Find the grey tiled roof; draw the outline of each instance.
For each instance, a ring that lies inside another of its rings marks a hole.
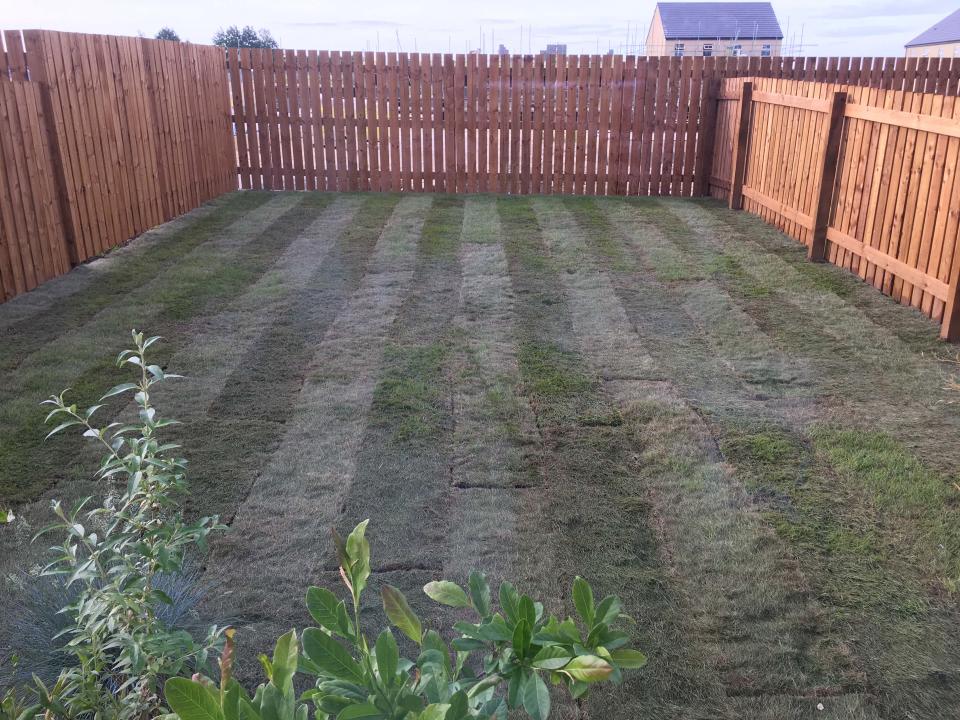
[[[957,10],[941,20],[906,44],[907,47],[921,45],[960,41],[960,10]]]
[[[783,35],[772,6],[769,2],[660,2],[658,5],[666,39],[719,38],[726,39],[741,38],[782,39]]]

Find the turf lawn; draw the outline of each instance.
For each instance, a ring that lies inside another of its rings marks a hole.
[[[936,326],[831,266],[807,264],[802,248],[747,214],[730,212],[712,201],[596,198],[248,193],[231,194],[159,228],[105,257],[0,308],[0,503],[12,503],[21,523],[0,533],[0,571],[27,568],[42,559],[42,547],[21,547],[48,516],[49,500],[103,491],[89,480],[97,454],[75,437],[43,441],[41,398],[67,386],[84,403],[124,377],[111,362],[133,327],[167,338],[157,351],[162,365],[188,378],[166,384],[156,399],[164,413],[185,422],[176,433],[191,461],[190,513],[219,513],[232,527],[201,561],[212,590],[202,612],[237,625],[253,678],[255,656],[278,632],[308,623],[302,600],[306,586],[338,582],[327,530],[370,518],[376,581],[404,587],[422,614],[444,621],[417,590],[428,580],[483,569],[565,609],[572,577],[583,573],[601,593],[620,593],[651,664],[620,687],[597,693],[581,706],[562,705],[559,718],[940,718],[960,716],[960,627],[954,583],[960,575],[960,525],[956,519],[960,412],[947,385],[949,348],[936,341]],[[371,599],[370,630],[383,621]]]

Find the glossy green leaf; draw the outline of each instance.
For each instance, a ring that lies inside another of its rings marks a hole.
[[[316,622],[321,626],[337,634],[344,636],[352,636],[353,631],[352,624],[347,616],[344,603],[331,592],[323,588],[309,587],[306,596],[306,603],[308,611]]]
[[[646,655],[639,651],[631,649],[619,649],[611,652],[610,655],[613,662],[624,669],[637,669],[642,667],[647,664],[647,659]]]
[[[565,666],[571,660],[572,654],[560,646],[554,645],[549,645],[541,649],[532,660],[532,665],[535,667],[548,670],[557,670]]]
[[[385,585],[381,590],[384,610],[391,622],[409,638],[419,644],[422,640],[422,626],[418,617],[410,608],[404,595],[396,588],[390,585]]]
[[[421,712],[417,718],[417,720],[444,720],[450,705],[446,703],[435,703],[429,705]]]
[[[380,711],[372,704],[368,703],[350,705],[340,712],[337,716],[337,720],[377,720],[384,717]]]
[[[364,675],[360,666],[340,643],[317,628],[307,628],[303,634],[303,650],[308,659],[325,672],[334,677],[360,684],[364,684]]]
[[[297,661],[299,650],[296,632],[292,630],[278,638],[275,647],[272,662],[272,681],[282,692],[292,687],[292,681],[297,669]]]
[[[512,625],[517,622],[518,616],[519,594],[511,583],[507,582],[503,582],[500,587],[499,593],[500,607],[508,623]]]
[[[521,660],[527,657],[532,637],[532,629],[525,617],[519,621],[515,627],[512,639],[513,648],[515,653]]]
[[[534,720],[546,720],[550,711],[550,698],[548,689],[539,674],[531,673],[526,679],[523,686],[522,695],[523,706],[529,716]]]
[[[562,672],[574,680],[589,683],[601,681],[609,677],[613,669],[606,661],[601,658],[590,655],[582,655],[573,658],[563,669]]]
[[[166,681],[164,688],[164,696],[170,708],[179,716],[180,720],[224,720],[224,716],[217,700],[205,687],[198,682],[183,677],[174,677]]]
[[[469,607],[470,602],[466,593],[459,585],[450,581],[442,580],[429,582],[423,588],[426,595],[438,603],[452,607]]]
[[[619,616],[621,609],[621,603],[619,599],[614,596],[607,596],[596,606],[594,624],[608,624],[612,622]]]
[[[595,615],[594,599],[592,590],[587,582],[582,578],[578,576],[574,579],[573,588],[573,597],[575,606],[583,621],[588,628],[593,626]]]
[[[383,630],[377,639],[375,646],[375,655],[380,676],[383,682],[389,685],[393,683],[396,677],[398,671],[399,655],[399,651],[396,639],[388,628]]]
[[[469,583],[470,596],[473,606],[482,617],[486,617],[490,614],[491,608],[491,591],[485,575],[479,572],[471,572],[469,579]]]

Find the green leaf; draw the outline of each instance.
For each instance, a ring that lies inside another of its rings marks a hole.
[[[512,638],[513,649],[517,656],[522,660],[526,657],[529,650],[532,637],[532,630],[530,625],[524,617],[516,625]]]
[[[593,592],[588,583],[582,578],[578,576],[574,579],[573,588],[573,597],[575,606],[583,621],[588,628],[592,627],[594,623],[595,612]]]
[[[618,649],[610,653],[611,659],[620,667],[626,669],[637,669],[643,667],[647,662],[647,657],[640,651],[629,649]]]
[[[517,622],[518,616],[519,595],[513,585],[508,582],[502,582],[499,592],[500,606],[509,624],[514,624]]]
[[[606,661],[601,658],[590,655],[583,655],[573,658],[561,671],[574,680],[589,683],[605,680],[612,673],[613,669]]]
[[[296,632],[292,630],[277,639],[272,660],[272,673],[271,680],[280,690],[285,692],[292,687],[292,681],[297,669],[298,645]]]
[[[469,709],[467,696],[465,692],[461,690],[453,694],[450,700],[449,707],[444,717],[444,720],[463,720],[469,717]]]
[[[551,619],[543,629],[536,634],[535,641],[539,643],[550,643],[566,645],[572,645],[580,642],[581,639],[579,630],[573,621],[569,618],[561,622],[552,617]]]
[[[542,648],[532,660],[532,665],[535,667],[550,670],[557,670],[565,666],[570,660],[572,656],[570,652],[559,646],[551,645]]]
[[[365,531],[369,521],[368,519],[359,523],[348,536],[346,542],[346,552],[351,562],[351,576],[354,586],[355,594],[358,596],[366,586],[366,582],[370,574],[370,549],[369,544],[365,537]]]
[[[425,594],[436,602],[452,607],[469,607],[470,602],[464,590],[458,585],[450,581],[442,580],[438,581],[432,581],[424,586],[424,590]]]
[[[334,677],[362,684],[366,681],[361,667],[338,641],[316,628],[307,628],[303,634],[303,650],[308,659],[325,672]]]
[[[619,598],[611,595],[604,598],[597,606],[595,614],[594,624],[608,624],[614,621],[620,613],[622,607]]]
[[[523,706],[529,716],[534,720],[547,720],[550,710],[550,699],[548,689],[539,674],[533,672],[524,682],[522,693]]]
[[[384,717],[374,705],[369,703],[351,705],[347,707],[337,715],[337,720],[376,720]]]
[[[217,701],[205,687],[198,682],[183,677],[174,677],[167,680],[164,687],[164,695],[168,705],[179,716],[180,720],[224,720],[224,716]]]
[[[132,390],[140,388],[137,384],[128,382],[117,385],[108,390],[100,399],[101,401],[110,397]]]
[[[450,705],[445,703],[435,703],[427,706],[419,715],[417,720],[444,720],[446,714],[450,707]]]
[[[490,614],[491,594],[489,585],[484,574],[477,572],[471,572],[469,579],[469,583],[470,595],[473,606],[481,616],[485,618]]]
[[[420,645],[422,639],[422,626],[420,620],[410,607],[401,591],[390,585],[385,585],[381,590],[384,610],[391,622],[409,638]]]
[[[323,588],[309,587],[306,596],[306,602],[307,608],[313,618],[318,624],[334,633],[347,637],[352,636],[353,632],[352,625],[346,615],[345,604],[331,592]]]
[[[397,675],[399,659],[399,651],[397,643],[391,631],[388,628],[383,630],[377,639],[375,646],[375,651],[378,669],[380,674],[381,680],[389,685],[393,683]]]

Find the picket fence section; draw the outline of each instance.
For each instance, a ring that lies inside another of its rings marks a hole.
[[[745,75],[838,82],[956,94],[960,77],[960,59],[736,57],[508,56],[230,49],[228,57],[241,188],[288,189],[660,195],[698,195],[707,191],[703,163],[712,156],[713,99],[720,79]]]
[[[877,289],[941,322],[942,337],[960,339],[960,310],[957,306],[960,262],[955,253],[960,236],[960,183],[956,179],[960,153],[960,104],[954,96],[760,78],[725,81],[720,94],[710,193],[759,216],[808,246],[812,259],[823,259],[849,270]]]
[[[5,88],[7,114],[0,118],[0,132],[14,144],[29,120],[35,153],[49,162],[18,173],[20,183],[3,188],[0,203],[15,209],[14,218],[0,216],[5,256],[19,258],[22,281],[0,277],[4,299],[30,288],[29,277],[45,278],[64,271],[62,264],[38,262],[32,247],[45,247],[52,256],[65,246],[70,265],[79,263],[236,187],[235,152],[231,135],[229,90],[220,48],[134,38],[30,30],[5,32],[0,61],[0,87]],[[26,210],[35,204],[58,209],[59,222]]]

